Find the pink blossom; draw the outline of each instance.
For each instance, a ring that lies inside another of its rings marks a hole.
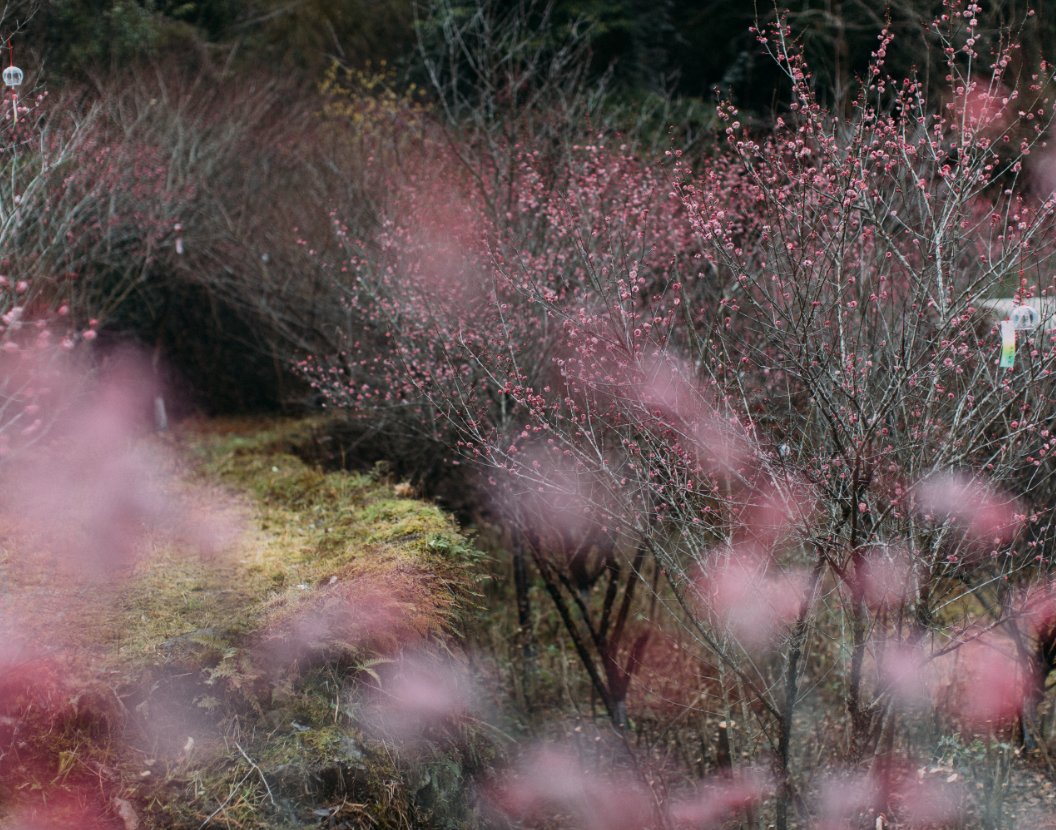
[[[912,590],[913,571],[908,555],[904,549],[887,546],[875,546],[865,551],[852,565],[847,575],[847,581],[854,597],[863,601],[872,609],[877,610],[889,607],[896,607],[904,603]]]
[[[981,728],[1008,723],[1020,714],[1030,689],[1031,674],[1025,660],[1012,640],[990,631],[969,639],[962,645],[940,658],[936,668],[938,680],[936,688],[936,703],[947,709],[951,716],[972,728]]]
[[[713,556],[703,567],[695,582],[696,595],[702,611],[724,627],[748,649],[761,650],[769,648],[782,636],[801,611],[806,600],[807,575],[797,570],[783,571],[763,557],[735,550]]]
[[[15,525],[38,540],[37,548],[68,576],[91,580],[108,579],[133,564],[146,549],[148,534],[155,533],[195,545],[201,552],[214,552],[230,545],[238,531],[231,519],[201,507],[207,500],[190,500],[173,495],[172,461],[157,446],[138,442],[151,426],[150,414],[156,384],[149,366],[135,352],[116,354],[95,381],[80,367],[50,353],[41,353],[22,367],[26,384],[43,386],[51,391],[32,405],[49,413],[50,423],[37,418],[42,430],[46,426],[46,442],[26,448],[18,465],[0,471],[0,478],[7,480],[0,496],[0,509]],[[17,487],[9,480],[16,475]]]
[[[370,730],[387,740],[394,741],[405,751],[419,747],[428,739],[457,736],[456,728],[466,719],[475,719],[479,712],[479,694],[471,680],[465,667],[457,665],[454,660],[434,653],[404,654],[393,662],[381,665],[377,669],[378,684],[368,703],[364,720]]]
[[[948,520],[963,529],[968,536],[980,541],[1001,543],[1009,541],[1018,531],[1021,524],[1022,509],[1014,498],[997,492],[973,477],[955,473],[933,474],[916,484],[914,491],[918,511],[942,521]]]
[[[280,614],[259,639],[253,649],[258,661],[269,673],[278,676],[338,655],[371,652],[390,653],[404,647],[412,647],[421,640],[422,634],[414,625],[414,600],[413,577],[406,575],[408,583],[403,586],[365,575],[340,578],[336,575],[326,585],[304,585],[304,600],[284,614]]]
[[[559,747],[545,746],[533,750],[490,791],[489,801],[501,813],[513,820],[536,821],[555,814],[569,816],[572,822],[568,827],[583,830],[638,830],[651,825],[655,817],[652,799],[643,786],[628,775],[604,773],[586,766],[571,752]]]
[[[773,792],[773,781],[760,770],[748,770],[727,778],[716,778],[699,785],[694,794],[673,798],[668,811],[675,827],[687,830],[706,830],[723,827],[731,818],[760,803]]]

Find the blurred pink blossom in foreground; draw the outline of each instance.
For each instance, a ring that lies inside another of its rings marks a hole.
[[[419,641],[424,634],[415,627],[410,585],[395,585],[365,574],[340,580],[335,574],[330,584],[303,587],[309,594],[294,609],[279,618],[263,636],[255,648],[256,661],[270,673],[281,673],[342,654],[392,653]]]
[[[693,379],[694,371],[665,354],[659,359],[644,362],[640,368],[644,380],[631,387],[635,401],[648,412],[646,422],[654,421],[657,427],[673,430],[693,453],[697,464],[702,471],[721,476],[737,475],[752,458],[753,443],[740,424],[723,416],[719,409],[710,402]]]
[[[723,557],[717,556],[703,568],[695,583],[697,598],[703,612],[722,625],[749,650],[763,650],[771,647],[794,621],[805,603],[808,580],[806,574],[798,570],[783,571],[766,557],[734,550]]]
[[[822,782],[817,798],[816,808],[818,817],[814,830],[841,830],[855,825],[854,819],[860,815],[882,807],[882,795],[879,782],[873,775],[865,773],[831,775]]]
[[[1056,629],[1056,584],[1050,581],[1033,588],[1027,592],[1020,606],[1020,613],[1022,620],[1031,636],[1041,638],[1049,638]]]
[[[758,770],[748,770],[729,777],[711,780],[700,785],[694,794],[674,799],[669,808],[670,816],[676,827],[697,830],[706,830],[720,827],[733,817],[757,805],[773,792],[773,783],[769,776]]]
[[[172,492],[174,460],[158,447],[136,443],[148,429],[157,385],[148,363],[133,351],[115,353],[101,368],[94,382],[85,382],[83,369],[70,362],[57,370],[55,360],[45,360],[48,388],[47,409],[52,418],[45,437],[14,457],[0,472],[0,514],[27,537],[27,548],[49,557],[66,575],[91,580],[104,580],[132,564],[144,553],[152,536],[191,546],[200,553],[214,553],[232,543],[238,529],[228,520]]]
[[[523,450],[520,463],[524,470],[521,476],[528,484],[524,489],[511,490],[496,496],[496,506],[504,515],[515,517],[534,533],[552,544],[560,540],[557,549],[586,542],[604,529],[621,510],[616,500],[592,474],[576,468],[575,464],[557,452],[541,446],[532,446]]]
[[[912,588],[913,571],[908,553],[903,548],[879,545],[868,548],[857,557],[846,576],[853,597],[865,603],[870,609],[897,608],[905,602]]]
[[[1031,178],[1032,188],[1036,195],[1043,200],[1048,200],[1056,196],[1056,148],[1050,134],[1048,141],[1032,153],[1027,171]]]
[[[890,691],[896,703],[913,707],[924,704],[930,704],[934,681],[934,668],[928,660],[924,649],[917,645],[907,642],[881,641],[875,645],[875,665],[877,673],[877,687]]]
[[[947,105],[950,110],[954,128],[958,129],[962,126],[969,131],[991,136],[996,136],[1006,129],[1010,120],[1009,106],[1011,91],[1003,85],[984,78],[976,78],[970,80],[959,94]]]
[[[703,782],[689,794],[674,797],[667,803],[648,787],[642,778],[629,772],[604,772],[584,763],[574,749],[557,746],[541,746],[532,751],[489,792],[489,799],[493,807],[509,819],[530,824],[558,816],[566,820],[560,826],[585,830],[636,830],[672,825],[680,830],[707,830],[720,827],[734,816],[759,803],[772,792],[772,784],[767,776],[754,770]]]
[[[452,657],[421,652],[404,655],[394,662],[382,665],[377,670],[378,688],[370,697],[367,715],[362,719],[379,737],[396,742],[403,750],[413,750],[428,738],[456,736],[451,730],[467,719],[477,719],[480,697],[465,668],[457,665]]]
[[[103,709],[86,706],[85,701],[91,694],[77,679],[60,642],[49,642],[46,648],[32,644],[13,615],[6,613],[0,621],[0,775],[5,813],[0,820],[0,826],[17,830],[86,830],[121,827],[107,818],[100,787],[95,771],[89,770],[89,782],[84,784],[86,766],[63,770],[63,750],[70,745],[56,740],[55,736],[98,724],[94,719],[103,719]]]
[[[845,830],[850,827],[873,826],[873,817],[884,815],[888,820],[875,826],[916,828],[945,826],[961,817],[964,794],[956,783],[946,780],[949,776],[943,771],[937,771],[943,776],[941,780],[928,776],[926,770],[899,759],[878,759],[873,769],[867,773],[853,772],[831,775],[822,783],[816,800],[817,820],[814,830]],[[860,823],[861,817],[867,817],[868,825]],[[895,823],[892,813],[898,817],[899,823]]]
[[[914,828],[924,828],[950,826],[963,820],[967,794],[964,790],[959,776],[951,775],[947,769],[918,768],[914,770],[904,769],[900,775],[895,776],[890,786],[891,799],[903,821],[903,826]]]
[[[936,660],[942,679],[937,690],[937,705],[945,706],[953,717],[970,727],[981,728],[1008,723],[1020,715],[1030,688],[1030,673],[1024,659],[1011,639],[993,631],[979,634]]]
[[[57,790],[50,794],[46,802],[30,807],[21,808],[4,820],[4,830],[128,830],[128,826],[119,819],[108,814],[97,793],[86,786],[73,792]]]
[[[816,506],[807,489],[794,483],[787,483],[781,488],[771,485],[758,485],[747,497],[744,504],[735,516],[734,540],[735,544],[746,549],[754,549],[761,555],[772,554],[774,546],[808,520]]]
[[[917,483],[914,493],[919,512],[940,521],[949,520],[964,531],[967,536],[982,542],[1000,544],[1009,542],[1019,529],[1022,520],[1020,507],[1014,498],[997,492],[974,477],[955,473],[940,473],[929,476]]]
[[[571,750],[546,745],[529,752],[525,758],[490,794],[490,801],[501,813],[516,821],[538,822],[556,814],[570,818],[572,823],[563,825],[588,830],[639,830],[656,825],[655,808],[649,793],[637,780],[626,774],[606,774],[588,769]]]

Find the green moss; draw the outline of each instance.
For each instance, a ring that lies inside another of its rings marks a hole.
[[[455,535],[451,519],[436,508],[408,499],[385,499],[369,504],[362,509],[357,517],[359,523],[370,528],[368,540],[373,543],[399,543],[416,552],[429,551],[429,540],[439,535]]]

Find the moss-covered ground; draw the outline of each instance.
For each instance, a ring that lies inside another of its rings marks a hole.
[[[19,769],[5,770],[4,808],[90,787],[105,794],[103,822],[118,828],[468,827],[461,790],[468,770],[480,760],[472,735],[428,744],[406,759],[384,741],[371,737],[358,708],[359,690],[379,684],[377,668],[405,648],[437,643],[457,657],[460,630],[473,607],[480,557],[447,515],[381,476],[320,471],[305,464],[296,452],[320,423],[235,420],[188,423],[171,435],[143,439],[165,444],[171,494],[204,515],[202,534],[223,537],[207,556],[161,537],[132,569],[100,584],[66,584],[19,553],[31,540],[0,536],[5,567],[6,600],[13,611],[40,622],[37,635],[64,643],[54,681],[39,682],[9,706],[31,745]],[[33,698],[44,690],[55,699],[50,707]],[[33,729],[30,721],[41,711],[48,723]]]

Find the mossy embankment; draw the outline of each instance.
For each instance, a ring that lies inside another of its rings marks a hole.
[[[4,543],[12,602],[32,604],[49,595],[74,647],[65,651],[57,711],[42,734],[26,732],[35,745],[36,766],[25,765],[22,783],[2,796],[6,806],[98,779],[114,827],[170,828],[470,827],[465,789],[473,770],[488,760],[488,743],[464,723],[430,736],[406,754],[371,733],[365,701],[384,681],[384,667],[403,651],[441,648],[458,661],[462,632],[475,613],[474,585],[482,572],[479,555],[446,514],[378,475],[320,471],[303,462],[297,452],[320,423],[230,420],[189,423],[170,436],[147,439],[174,446],[168,488],[204,517],[201,533],[224,538],[208,556],[190,552],[177,542],[159,541],[133,569],[105,586],[68,588],[89,603],[63,595],[63,587],[45,589],[50,575],[19,565],[15,542]],[[29,717],[34,707],[31,693],[15,715]]]

